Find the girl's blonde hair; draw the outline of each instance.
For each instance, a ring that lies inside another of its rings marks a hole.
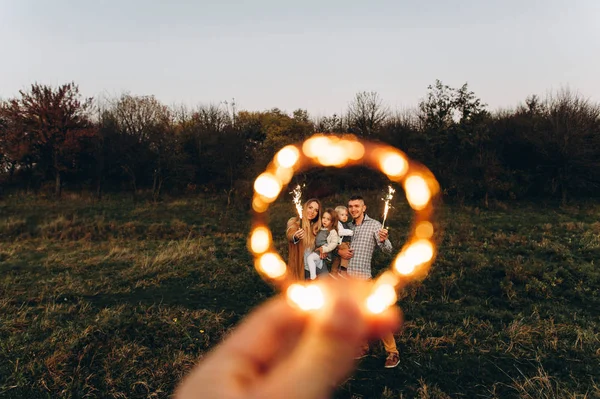
[[[305,235],[303,239],[304,247],[310,249],[314,248],[316,235],[321,228],[322,207],[320,202],[317,198],[313,198],[306,201],[303,207],[303,216],[306,215],[308,207],[311,203],[315,202],[318,206],[318,210],[317,215],[313,221],[309,220],[305,217],[302,218],[301,223],[301,228],[305,231]]]

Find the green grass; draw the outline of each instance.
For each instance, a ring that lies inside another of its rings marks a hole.
[[[134,205],[129,199],[111,198],[98,202],[74,198],[60,202],[22,197],[0,200],[0,398],[80,398],[84,397],[123,398],[169,397],[178,380],[250,310],[275,293],[255,272],[245,242],[250,223],[246,200],[224,209],[224,198],[207,196]],[[397,369],[383,370],[384,352],[379,342],[372,345],[372,356],[361,361],[355,374],[336,391],[336,398],[442,398],[453,397],[498,398],[600,398],[600,232],[600,206],[587,204],[565,208],[540,207],[532,204],[509,205],[490,210],[445,205],[437,220],[444,233],[437,259],[426,279],[411,284],[401,294],[399,302],[407,321],[397,338],[402,360]],[[398,249],[406,237],[411,216],[402,200],[389,215],[392,242]],[[280,250],[285,254],[284,225],[294,208],[283,198],[272,209],[270,222]],[[372,216],[378,216],[381,202],[375,192],[367,198]],[[376,271],[386,268],[391,258],[377,254]],[[344,195],[323,199],[329,207],[344,202]]]

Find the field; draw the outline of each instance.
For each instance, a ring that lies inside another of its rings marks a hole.
[[[109,198],[100,202],[79,198],[66,198],[59,202],[25,197],[11,197],[0,200],[0,398],[161,398],[170,396],[177,381],[249,311],[275,293],[255,272],[245,243],[250,221],[244,201],[226,208],[224,198],[206,195],[190,199],[168,199],[160,203],[142,202],[135,204],[126,198]],[[337,398],[600,398],[600,205],[581,203],[568,207],[497,203],[492,210],[446,204],[437,218],[444,231],[438,258],[427,278],[404,289],[399,300],[407,321],[396,337],[402,358],[398,369],[383,370],[384,353],[379,343],[372,344],[372,355],[359,363],[357,372],[336,391]],[[389,216],[391,239],[397,249],[403,244],[411,216],[404,204],[399,203]],[[271,222],[281,253],[285,254],[284,225],[294,208],[282,199],[272,208]],[[380,214],[381,202],[374,192],[369,198],[374,217]],[[327,206],[343,203],[344,195],[322,199]],[[377,271],[389,264],[389,258],[381,254],[376,257]]]

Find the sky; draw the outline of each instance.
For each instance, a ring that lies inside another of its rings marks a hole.
[[[147,0],[0,0],[0,98],[11,98],[35,82],[56,86],[73,80],[85,96],[117,97],[126,92],[136,95],[154,95],[166,105],[217,104],[234,99],[238,109],[260,111],[276,107],[289,112],[302,107],[315,117],[344,112],[357,91],[376,91],[391,109],[402,110],[415,107],[427,95],[427,87],[438,79],[454,88],[466,84],[492,110],[514,108],[532,94],[544,95],[566,87],[591,100],[600,102],[600,0],[395,0],[387,1],[323,0],[313,1],[259,0],[169,1]]]

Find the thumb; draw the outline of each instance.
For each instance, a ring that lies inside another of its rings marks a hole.
[[[355,356],[360,348],[366,341],[368,333],[368,325],[357,303],[346,298],[334,301],[328,308],[311,318],[303,336],[291,355],[275,369],[265,382],[264,389],[260,396],[267,398],[283,397],[301,399],[326,398],[338,383],[353,369]]]

